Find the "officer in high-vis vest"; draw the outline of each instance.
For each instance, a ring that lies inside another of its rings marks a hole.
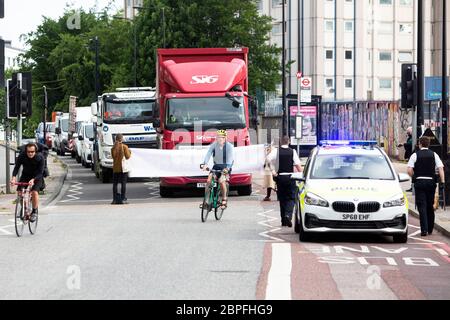
[[[444,168],[443,164],[439,156],[434,152],[428,149],[431,140],[426,136],[422,136],[419,140],[419,150],[410,157],[408,164],[408,173],[413,179],[416,201],[416,205],[419,211],[420,218],[421,236],[431,235],[433,231],[435,218],[433,206],[436,188],[436,171],[439,171],[440,181],[445,184]]]
[[[294,171],[294,166],[299,173],[303,171],[297,152],[289,147],[289,136],[284,136],[281,140],[281,146],[276,155],[276,165],[272,172],[277,184],[277,193],[280,204],[281,225],[283,226],[292,227],[292,217],[295,201],[296,184],[294,180],[291,180],[291,176]],[[268,160],[272,161],[275,160],[275,153],[273,152],[268,156]]]

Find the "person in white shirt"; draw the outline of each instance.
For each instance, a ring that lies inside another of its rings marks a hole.
[[[444,166],[439,156],[434,152],[428,149],[431,140],[426,136],[422,136],[419,140],[419,144],[420,150],[413,154],[411,156],[408,163],[408,173],[413,179],[416,201],[416,205],[419,211],[421,231],[421,236],[431,235],[433,231],[435,218],[433,205],[436,187],[436,183],[435,179],[436,175],[436,171],[439,171],[440,181],[445,184]]]

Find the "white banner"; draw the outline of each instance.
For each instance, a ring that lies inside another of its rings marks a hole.
[[[131,170],[129,174],[130,177],[179,177],[202,176],[207,176],[207,173],[201,170],[199,166],[203,161],[208,149],[161,150],[159,149],[147,149],[131,148],[131,156],[129,163]],[[254,145],[243,147],[234,147],[234,161],[232,174],[243,173],[262,172],[265,158],[265,145]],[[212,157],[207,167],[212,168],[213,162]]]

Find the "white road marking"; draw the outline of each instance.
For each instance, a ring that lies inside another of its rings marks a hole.
[[[443,256],[449,256],[449,254],[443,249],[439,248],[435,248],[436,251]]]
[[[266,300],[291,300],[291,272],[292,268],[291,249],[291,245],[288,243],[272,243],[272,258],[271,267],[268,276],[268,281],[266,291]]]
[[[80,200],[80,197],[78,197],[84,193],[80,191],[80,190],[84,189],[80,186],[84,183],[74,181],[69,190],[67,191],[72,194],[68,194],[66,197],[71,199],[62,200],[61,203],[71,202],[75,201]]]
[[[271,213],[275,210],[269,210],[262,213],[258,213],[257,215],[265,218],[266,219],[257,223],[265,227],[270,228],[270,229],[260,233],[258,234],[262,237],[266,238],[268,239],[260,240],[258,241],[268,242],[272,242],[276,241],[281,242],[285,242],[284,240],[274,236],[269,235],[269,233],[273,233],[277,231],[281,230],[281,228],[272,226],[270,223],[271,222],[278,219],[277,218],[272,216],[267,215],[267,213]],[[269,239],[271,240],[266,240]]]

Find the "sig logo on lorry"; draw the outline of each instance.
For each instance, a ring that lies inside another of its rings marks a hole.
[[[219,80],[219,76],[217,75],[209,75],[211,76],[205,75],[193,75],[192,78],[191,84],[211,84],[215,83]]]

